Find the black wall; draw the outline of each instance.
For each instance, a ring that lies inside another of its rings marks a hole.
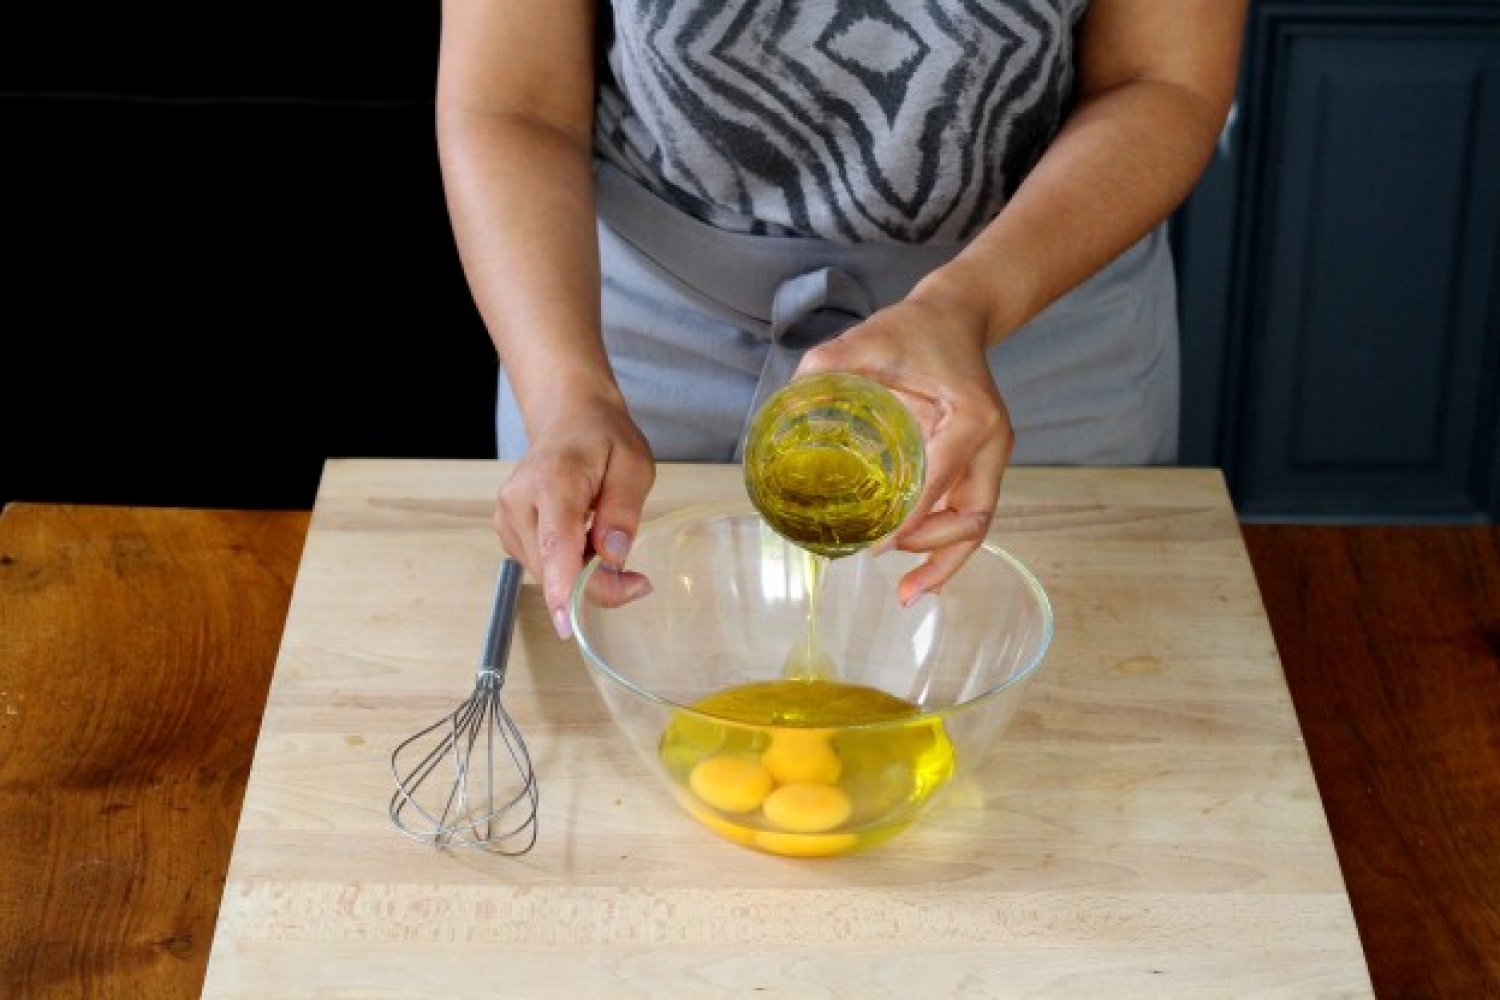
[[[439,22],[438,0],[273,0],[256,4],[3,0],[0,24],[0,500],[309,508],[326,457],[491,457],[494,356],[463,281],[442,200],[432,119]],[[1242,515],[1269,519],[1474,520],[1500,517],[1500,397],[1495,156],[1500,140],[1500,0],[1254,0],[1236,125],[1179,222],[1179,276],[1185,297],[1184,462],[1223,467]]]
[[[431,119],[439,18],[437,3],[312,3],[235,6],[7,4],[0,16],[0,492],[0,500],[309,508],[326,457],[491,457],[494,356],[463,282],[442,201]]]

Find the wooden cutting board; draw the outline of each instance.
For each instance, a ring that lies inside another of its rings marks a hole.
[[[398,741],[455,707],[471,690],[501,552],[490,525],[491,501],[507,467],[486,461],[336,460],[326,466],[298,576],[238,829],[203,995],[209,998],[502,997],[546,998],[891,997],[1359,997],[1372,992],[1343,880],[1259,594],[1222,478],[1214,469],[1012,469],[992,536],[1035,571],[1055,604],[1056,640],[1013,725],[981,772],[905,835],[872,852],[836,859],[782,859],[741,849],[696,826],[659,788],[607,717],[576,646],[556,640],[532,580],[523,591],[504,698],[532,750],[541,785],[540,843],[523,858],[431,849],[401,836],[389,823],[390,751]],[[743,493],[735,466],[663,466],[647,513]]]

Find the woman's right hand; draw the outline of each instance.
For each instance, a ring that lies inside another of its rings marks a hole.
[[[625,559],[638,529],[645,500],[655,480],[655,464],[646,439],[629,416],[622,399],[554,399],[543,413],[527,413],[528,448],[499,491],[492,521],[505,551],[520,562],[541,585],[547,609],[560,639],[572,637],[568,606],[572,589],[587,560],[597,553],[610,572],[596,573],[591,580],[591,597],[605,606],[616,606],[649,594],[652,585],[644,576],[624,570]]]
[[[896,593],[903,606],[940,589],[984,542],[1000,495],[1002,481],[1015,441],[1007,409],[987,364],[984,315],[956,297],[937,295],[925,298],[920,289],[839,335],[806,353],[798,371],[849,370],[882,383],[903,399],[923,426],[927,477],[913,513],[877,551],[890,547],[926,555],[925,561],[902,577]]]

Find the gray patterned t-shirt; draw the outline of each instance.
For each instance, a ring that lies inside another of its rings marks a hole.
[[[1088,0],[746,0],[614,0],[614,41],[608,53],[613,79],[603,79],[595,145],[600,153],[662,196],[703,220],[730,230],[820,237],[834,242],[957,243],[970,238],[999,211],[1054,135],[1070,102],[1073,78],[1073,30]]]

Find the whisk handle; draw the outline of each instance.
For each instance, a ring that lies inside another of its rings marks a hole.
[[[508,655],[523,577],[523,569],[520,563],[508,557],[503,561],[497,581],[490,619],[480,662],[481,669],[491,669],[502,675]]]

